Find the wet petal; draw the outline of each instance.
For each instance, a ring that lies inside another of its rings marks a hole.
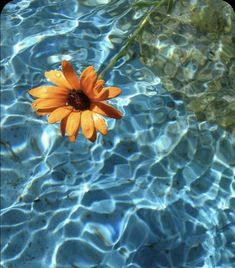
[[[58,107],[65,106],[66,102],[67,98],[63,99],[58,98],[60,99],[39,99],[35,100],[32,104],[32,107],[35,109],[41,109],[54,108]]]
[[[72,64],[68,61],[64,60],[62,62],[62,70],[65,77],[72,87],[74,89],[80,89],[80,82],[74,69],[73,68]]]
[[[42,98],[63,98],[67,96],[69,94],[70,90],[65,88],[58,87],[42,86],[40,87],[34,88],[30,90],[29,89],[29,94],[35,97]]]
[[[100,91],[101,92],[92,98],[91,99],[95,101],[102,101],[108,99],[114,98],[121,94],[121,89],[117,87],[106,87],[108,88],[104,88]]]
[[[76,133],[80,127],[81,121],[81,112],[79,111],[75,111],[71,113],[70,113],[67,120],[66,128],[66,132],[68,136],[72,136],[76,134]]]
[[[116,109],[112,106],[108,104],[105,102],[93,102],[91,105],[90,110],[91,110],[96,113],[113,118],[118,119],[120,119],[122,117],[122,113]]]
[[[107,125],[104,119],[100,115],[93,112],[93,119],[95,128],[102,134],[105,135],[108,133]]]
[[[59,108],[58,108],[53,111],[48,118],[48,123],[52,124],[62,120],[64,118],[72,112],[73,108],[70,106],[64,106]]]
[[[73,88],[70,84],[66,79],[63,74],[63,72],[56,70],[50,70],[52,71],[45,72],[45,76],[48,80],[57,85],[60,87],[64,87],[69,89],[73,89]]]
[[[89,110],[86,110],[82,112],[81,119],[81,125],[84,136],[88,139],[91,139],[93,137],[95,130],[92,114],[93,113]]]
[[[97,75],[95,71],[93,66],[89,66],[83,71],[80,77],[80,82],[81,88],[88,97],[92,97],[94,95],[93,90],[97,79]]]

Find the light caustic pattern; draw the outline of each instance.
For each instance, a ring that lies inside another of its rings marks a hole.
[[[131,5],[126,1],[74,1],[49,1],[11,1],[2,12],[2,62],[3,68],[1,114],[2,131],[1,140],[2,161],[1,218],[2,237],[1,252],[1,267],[27,268],[62,267],[138,268],[175,267],[232,267],[234,263],[235,201],[234,185],[235,167],[235,141],[231,135],[214,125],[197,121],[193,113],[186,111],[182,101],[165,92],[160,80],[139,61],[137,48],[115,66],[105,78],[108,86],[114,84],[122,88],[123,94],[110,102],[124,113],[123,120],[117,121],[107,119],[110,133],[104,137],[99,136],[93,145],[80,134],[74,145],[61,136],[56,125],[48,125],[45,117],[37,117],[31,107],[31,98],[28,93],[29,88],[44,84],[44,71],[59,67],[62,58],[71,61],[79,71],[89,64],[97,69],[117,52],[113,47],[119,47],[140,20],[143,11],[127,8]]]

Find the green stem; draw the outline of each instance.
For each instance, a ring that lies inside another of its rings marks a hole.
[[[161,0],[158,5],[152,6],[151,8],[144,17],[139,24],[136,30],[131,34],[126,43],[114,57],[112,58],[110,62],[102,72],[100,73],[99,78],[100,78],[104,77],[105,73],[113,67],[119,59],[125,55],[127,49],[132,43],[136,37],[143,28],[147,22],[150,16],[154,10],[162,5],[165,0]]]

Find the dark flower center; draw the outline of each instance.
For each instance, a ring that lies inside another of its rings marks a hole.
[[[90,108],[90,101],[88,97],[80,90],[73,90],[69,93],[68,98],[68,105],[74,106],[73,107],[77,110],[86,110]]]

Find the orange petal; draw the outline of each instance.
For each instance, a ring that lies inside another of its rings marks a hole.
[[[62,136],[66,135],[65,134],[66,127],[68,116],[67,116],[61,120],[60,128]]]
[[[92,97],[94,95],[93,90],[97,79],[97,75],[95,71],[93,66],[89,66],[83,71],[80,77],[80,82],[81,88],[88,97]]]
[[[117,87],[106,87],[108,88],[104,88],[100,91],[101,92],[92,98],[91,99],[95,101],[102,101],[108,99],[114,98],[119,95],[121,94],[121,89]]]
[[[78,130],[79,130],[81,121],[81,112],[79,111],[73,111],[75,112],[71,112],[68,117],[66,127],[66,132],[68,136],[72,136],[75,135]]]
[[[116,97],[122,93],[120,92],[122,92],[120,88],[116,87],[107,87],[102,90],[107,91],[108,91],[109,95],[108,93],[108,99],[111,99]]]
[[[45,76],[48,80],[57,85],[60,87],[64,87],[69,89],[73,89],[73,88],[70,84],[66,79],[63,74],[63,72],[56,70],[50,70],[52,71],[45,72]]]
[[[75,142],[76,139],[79,131],[80,126],[76,131],[74,135],[70,136],[68,136],[70,142]]]
[[[105,121],[100,115],[93,112],[92,114],[95,128],[102,134],[105,135],[109,132],[108,131],[107,126]]]
[[[36,110],[37,115],[42,116],[47,115],[54,111],[56,108],[49,108],[45,109],[40,109]]]
[[[94,142],[96,139],[96,135],[97,137],[96,132],[95,130],[91,138],[88,139],[92,142]]]
[[[72,87],[74,89],[80,89],[80,82],[74,69],[73,68],[72,64],[68,61],[64,60],[62,62],[62,70],[65,77]]]
[[[98,79],[94,87],[94,91],[98,93],[99,93],[102,88],[103,88],[105,81],[100,79],[99,81]]]
[[[86,110],[82,112],[81,119],[81,125],[84,136],[88,139],[91,139],[93,137],[95,130],[92,114],[93,113],[89,110]]]
[[[53,124],[57,122],[62,120],[64,118],[71,113],[73,108],[70,106],[65,106],[58,108],[53,111],[48,118],[48,123]]]
[[[76,136],[74,135],[70,136],[68,136],[70,142],[75,142],[76,138]]]
[[[66,97],[69,93],[70,90],[65,88],[57,87],[46,86],[42,86],[40,87],[34,88],[30,90],[29,89],[29,94],[35,97],[42,98],[62,98]]]
[[[113,118],[118,119],[120,119],[122,117],[122,113],[116,109],[112,106],[108,104],[105,102],[93,102],[91,105],[90,110],[91,110],[96,113]]]
[[[60,99],[39,99],[35,100],[32,104],[32,107],[35,109],[43,109],[54,108],[58,107],[65,106],[67,100],[66,98],[64,99],[58,98]]]
[[[106,100],[108,97],[108,93],[109,95],[108,91],[101,90],[98,94],[96,94],[92,97],[89,98],[94,101]]]

